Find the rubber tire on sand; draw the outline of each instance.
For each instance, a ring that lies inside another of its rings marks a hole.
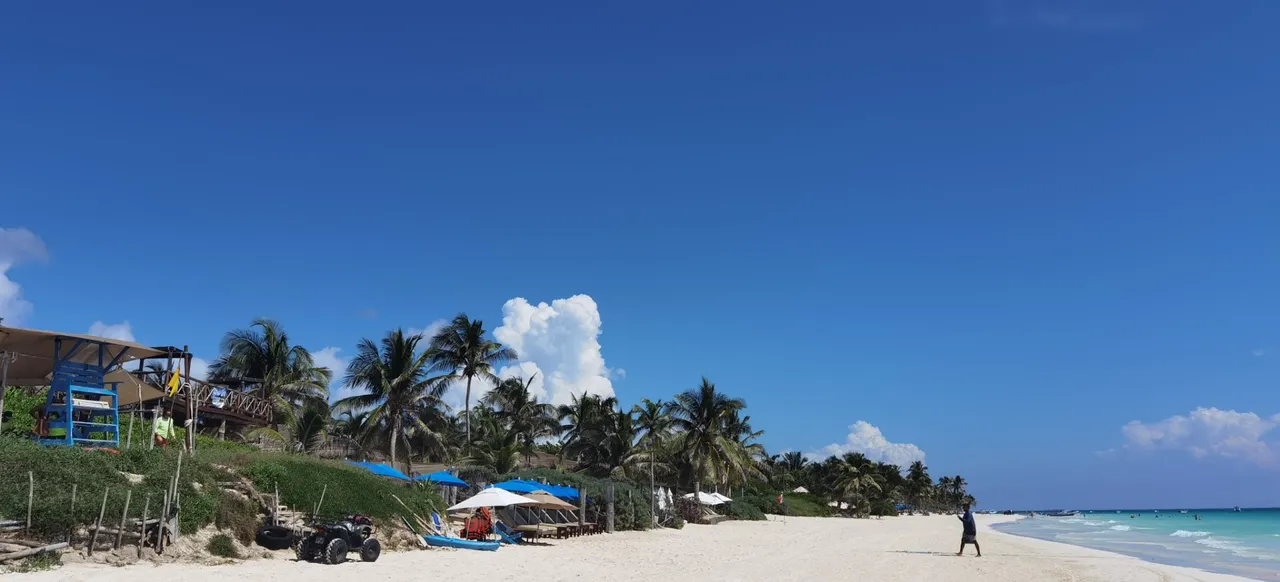
[[[347,558],[347,554],[349,550],[348,544],[340,538],[333,538],[326,546],[324,550],[324,556],[326,563],[336,565],[344,562]]]
[[[288,549],[293,545],[294,539],[293,532],[288,528],[280,526],[264,526],[258,529],[255,539],[256,543],[260,546],[270,550],[281,550]]]
[[[365,562],[375,562],[380,555],[381,551],[380,541],[371,538],[366,540],[362,545],[360,552],[361,559]]]

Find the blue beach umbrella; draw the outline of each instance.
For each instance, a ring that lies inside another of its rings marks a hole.
[[[470,488],[470,485],[456,476],[446,471],[440,471],[435,473],[419,476],[414,478],[415,481],[424,481],[444,486],[463,488]]]
[[[351,465],[359,467],[369,471],[379,476],[398,479],[408,481],[409,477],[394,468],[384,464],[379,464],[364,462],[348,461]]]

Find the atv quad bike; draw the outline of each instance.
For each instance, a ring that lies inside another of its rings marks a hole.
[[[349,552],[359,552],[361,559],[366,562],[373,562],[377,560],[381,552],[380,542],[372,536],[374,529],[371,519],[362,515],[346,516],[341,522],[314,525],[311,533],[302,538],[296,549],[297,558],[301,561],[320,561],[330,564],[338,564],[346,561]]]

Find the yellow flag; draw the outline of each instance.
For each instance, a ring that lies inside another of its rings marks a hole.
[[[168,396],[172,398],[176,395],[180,385],[180,381],[178,372],[176,371],[172,373],[168,383],[169,392]]]

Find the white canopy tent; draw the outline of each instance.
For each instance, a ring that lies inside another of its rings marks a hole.
[[[452,511],[485,507],[503,507],[525,505],[539,505],[541,502],[494,487],[490,487],[481,491],[475,495],[449,508],[448,511]]]
[[[710,495],[716,498],[723,502],[727,503],[733,500],[724,495],[717,492],[715,492]]]
[[[799,486],[792,490],[793,493],[809,493],[809,490],[802,486]]]
[[[703,492],[698,492],[696,498],[696,499],[700,504],[713,506],[725,503],[724,501],[714,495]],[[695,493],[690,493],[683,496],[685,498],[695,498]]]

